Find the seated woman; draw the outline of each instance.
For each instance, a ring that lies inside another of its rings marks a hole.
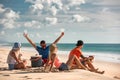
[[[71,69],[71,66],[74,60],[76,63],[78,68],[81,68],[86,69],[81,63],[77,57],[75,56],[73,56],[69,57],[69,58],[66,63],[60,61],[57,55],[57,51],[58,51],[56,44],[51,44],[50,47],[50,51],[49,58],[45,66],[45,71],[46,69],[46,67],[49,66],[51,67],[47,70],[50,71],[51,71],[53,67],[53,65],[58,69],[61,71],[67,70]]]
[[[14,44],[14,45],[12,49],[9,53],[7,58],[7,62],[8,64],[9,70],[18,69],[25,69],[26,68],[26,64],[27,64],[26,60],[21,60],[21,58],[22,54],[20,52],[21,44],[17,42],[15,43]]]

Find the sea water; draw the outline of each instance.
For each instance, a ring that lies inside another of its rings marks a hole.
[[[82,52],[82,54],[86,56],[92,55],[96,58],[94,59],[100,60],[112,62],[120,63],[120,44],[84,44],[84,45],[82,49],[83,54]],[[69,55],[70,52],[74,47],[75,49],[76,45],[72,43],[62,43],[60,44],[61,43],[57,44],[59,52],[58,50],[58,54],[65,54]],[[28,50],[26,49],[31,50],[33,51],[35,49],[28,43],[22,43],[22,48]],[[8,43],[10,44],[4,44],[4,46],[11,46],[12,48],[13,43]],[[35,44],[39,46],[39,43]],[[49,45],[51,44],[46,44]]]

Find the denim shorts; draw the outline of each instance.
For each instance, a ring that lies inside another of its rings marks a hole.
[[[60,71],[69,70],[68,65],[64,63],[62,63],[59,68]]]
[[[15,65],[16,64],[8,64],[9,70],[13,70]]]

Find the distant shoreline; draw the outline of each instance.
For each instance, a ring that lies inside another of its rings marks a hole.
[[[112,53],[98,52],[89,52],[83,51],[83,54],[86,56],[93,55],[95,58],[95,60],[106,61],[107,62],[120,63],[120,54],[118,53],[119,54]],[[38,53],[32,46],[30,47],[23,47],[22,46],[21,51],[27,51],[31,52],[35,54],[39,54]],[[68,56],[70,52],[70,50],[60,50],[59,49],[58,54],[64,54]],[[10,50],[12,47],[13,46],[0,46],[0,48],[6,48]]]

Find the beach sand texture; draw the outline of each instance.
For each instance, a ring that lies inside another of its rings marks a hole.
[[[36,69],[36,71],[36,72],[33,71],[34,72],[27,70],[11,70],[13,71],[6,70],[7,66],[6,59],[9,52],[10,48],[2,47],[0,47],[0,80],[120,80],[120,63],[116,63],[101,61],[96,61],[95,59],[94,63],[95,67],[97,67],[101,70],[105,70],[105,73],[101,75],[102,74],[99,74],[83,70],[79,69],[75,69],[70,71],[64,72],[51,72],[47,73],[41,72],[39,71],[38,73]],[[22,50],[23,55],[24,55],[28,62],[29,67],[31,64],[30,60],[29,60],[31,56],[35,55],[36,52],[34,50],[33,52],[31,51]],[[66,54],[58,54],[61,59],[63,62],[67,61],[67,59],[68,55]],[[33,68],[29,70],[35,70]],[[39,68],[35,68],[37,69],[41,69]]]

